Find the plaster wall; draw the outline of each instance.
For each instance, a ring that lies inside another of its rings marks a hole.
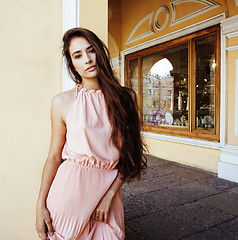
[[[235,113],[238,112],[238,107],[235,103],[235,98],[238,93],[237,91],[236,93],[236,86],[238,82],[236,82],[236,75],[238,75],[238,70],[236,64],[236,59],[238,59],[238,50],[234,50],[232,51],[228,51],[227,54],[227,92],[230,94],[227,94],[227,143],[230,145],[234,145],[238,146],[238,134],[236,137],[235,132],[235,123],[237,126],[237,122],[235,122]],[[234,41],[234,43],[236,42],[237,47],[238,45],[238,41]]]
[[[1,192],[0,204],[1,208],[0,219],[0,227],[1,239],[7,240],[20,239],[28,240],[37,239],[35,231],[35,206],[38,194],[42,168],[48,153],[50,136],[50,106],[52,97],[61,91],[62,81],[62,67],[61,48],[62,26],[62,5],[61,1],[53,0],[43,1],[31,0],[18,0],[16,1],[1,1],[0,6],[0,13],[1,17],[0,24],[1,31],[0,38],[1,47],[0,70],[0,95],[1,125],[0,123],[1,138],[0,142],[1,148],[0,186]]]
[[[107,45],[108,45],[108,1],[102,0],[89,0],[91,1],[85,0],[80,0],[79,13],[79,19],[80,27],[87,28],[96,33],[101,40]]]

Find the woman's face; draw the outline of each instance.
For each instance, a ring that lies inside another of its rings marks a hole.
[[[88,79],[97,78],[98,75],[96,67],[96,55],[95,51],[90,43],[83,37],[73,37],[71,41],[69,48],[69,52],[75,69],[83,79]]]

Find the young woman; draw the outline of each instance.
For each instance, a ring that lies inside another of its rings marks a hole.
[[[51,110],[52,128],[51,144],[48,157],[43,170],[41,186],[36,211],[36,229],[40,239],[66,240],[112,240],[116,239],[120,240],[125,238],[123,209],[121,193],[121,186],[124,181],[129,182],[136,178],[140,179],[141,173],[146,167],[146,159],[143,152],[145,146],[140,136],[140,123],[135,92],[128,88],[121,86],[112,71],[109,60],[109,52],[101,40],[91,31],[81,28],[74,28],[67,31],[63,38],[63,52],[69,72],[76,84],[75,88],[54,97]]]

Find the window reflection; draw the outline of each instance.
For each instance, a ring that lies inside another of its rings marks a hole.
[[[214,90],[215,84],[215,69],[216,65],[215,58],[215,37],[210,37],[196,42],[196,128],[214,129],[214,112],[215,88]]]
[[[142,79],[143,95],[143,123],[155,125],[165,125],[169,126],[174,125],[182,127],[188,127],[188,49],[187,44],[182,46],[177,47],[158,53],[156,53],[143,57],[142,62],[142,73],[143,81]]]

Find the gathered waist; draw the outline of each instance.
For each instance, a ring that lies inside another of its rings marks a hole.
[[[94,168],[101,170],[116,170],[116,164],[114,163],[105,164],[104,162],[96,160],[92,158],[87,156],[87,157],[80,158],[76,158],[70,157],[63,159],[66,162],[71,163],[76,165],[85,167]]]

